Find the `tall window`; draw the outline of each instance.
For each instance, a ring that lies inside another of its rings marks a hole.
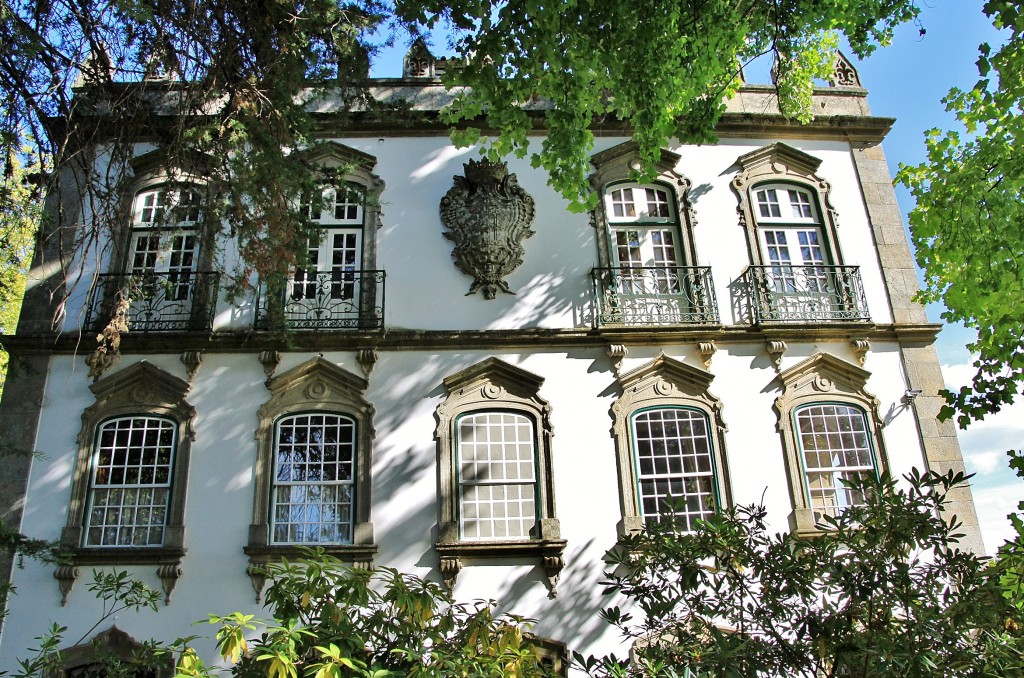
[[[667,189],[657,185],[618,184],[605,191],[606,212],[612,237],[614,264],[621,268],[621,279],[624,292],[656,294],[679,293],[679,280],[674,268],[682,264],[678,230],[678,213]]]
[[[511,412],[486,411],[463,415],[457,420],[459,491],[459,522],[462,539],[469,541],[478,540],[529,539],[536,524],[536,459],[534,426],[532,420],[525,415]]]
[[[283,417],[277,424],[271,513],[271,541],[275,544],[351,544],[353,539],[356,450],[356,421],[344,415],[315,413]]]
[[[642,411],[633,417],[632,426],[639,499],[641,515],[646,523],[670,521],[681,531],[693,531],[696,520],[709,518],[716,509],[714,460],[707,415],[695,410],[680,408],[666,408]]]
[[[321,201],[309,201],[306,207],[308,218],[321,226],[319,240],[310,243],[306,267],[296,271],[293,279],[290,296],[293,301],[310,300],[352,302],[357,301],[359,290],[357,271],[361,268],[361,246],[364,204],[363,193],[354,187],[346,186],[324,189]]]
[[[552,592],[556,591],[558,577],[564,565],[562,555],[567,541],[561,538],[559,522],[555,515],[554,481],[552,468],[550,406],[538,393],[545,379],[496,358],[489,358],[443,379],[448,394],[436,409],[440,511],[436,549],[445,585],[453,587],[466,559],[528,557],[537,558],[544,569]]]
[[[163,293],[167,300],[181,301],[189,298],[193,274],[197,268],[200,242],[196,227],[201,216],[201,195],[195,190],[161,187],[141,192],[136,196],[133,210],[132,229],[126,272],[133,275],[161,279],[161,283],[166,289]]]
[[[84,546],[159,546],[163,544],[170,496],[177,424],[167,419],[153,417],[133,416],[114,419],[103,423],[98,430],[92,464]]]
[[[878,474],[886,465],[879,401],[864,389],[871,373],[858,366],[831,354],[820,352],[780,372],[779,377],[783,389],[775,404],[793,507],[789,522],[794,531],[809,534],[821,530],[824,516],[839,516],[844,509],[863,503],[863,497],[843,482]]]
[[[829,263],[823,244],[823,236],[819,214],[810,192],[796,186],[770,185],[757,188],[754,192],[760,235],[766,263],[770,268],[772,278],[778,292],[793,292],[799,289],[805,289],[810,292],[824,292],[827,288],[827,272],[823,267]]]
[[[795,414],[798,442],[810,506],[818,523],[825,514],[836,518],[844,509],[863,503],[863,496],[846,485],[846,481],[869,477],[875,474],[876,470],[866,416],[860,408],[839,404],[813,404],[799,408]]]

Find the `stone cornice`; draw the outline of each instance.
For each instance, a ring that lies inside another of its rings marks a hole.
[[[121,352],[126,355],[165,353],[199,350],[215,353],[253,353],[265,350],[294,351],[351,351],[371,346],[381,351],[402,350],[462,350],[523,348],[605,347],[610,343],[630,345],[660,345],[712,341],[718,344],[762,342],[768,339],[793,342],[846,341],[853,337],[874,341],[921,345],[932,344],[943,326],[937,323],[909,323],[887,324],[857,323],[788,323],[762,326],[686,326],[664,327],[649,326],[601,328],[478,330],[418,330],[396,329],[308,334],[294,333],[283,337],[277,333],[251,331],[199,333],[126,334],[122,336]],[[93,347],[91,338],[77,333],[66,333],[59,335],[14,335],[3,339],[4,348],[14,355],[76,354],[86,356]]]

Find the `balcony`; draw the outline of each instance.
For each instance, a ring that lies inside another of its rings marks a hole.
[[[264,286],[260,289],[256,306],[255,329],[262,330],[284,327],[292,330],[378,329],[384,325],[385,274],[383,270],[320,271],[298,272],[292,280],[287,281],[282,293],[272,293]]]
[[[100,332],[115,315],[123,312],[130,332],[210,331],[218,293],[220,274],[215,272],[178,271],[174,272],[148,272],[136,274],[100,274],[90,293],[87,305],[84,326],[87,331]]]
[[[802,266],[772,265],[768,266],[749,266],[743,277],[756,322],[853,321],[870,321],[858,266]]]
[[[710,267],[616,267],[612,268],[595,268],[592,272],[596,304],[596,322],[598,326],[608,324],[645,325],[719,324],[719,316]]]

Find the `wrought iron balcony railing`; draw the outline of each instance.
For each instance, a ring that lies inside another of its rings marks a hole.
[[[744,274],[744,279],[749,295],[756,322],[773,321],[866,321],[870,320],[858,266],[807,266],[769,265],[765,266],[750,266]]]
[[[220,274],[216,272],[179,271],[175,272],[149,272],[133,274],[101,274],[90,293],[85,318],[85,328],[90,331],[100,332],[117,313],[124,312],[130,332],[207,331],[211,329],[219,287]]]
[[[262,286],[256,305],[255,328],[263,330],[284,326],[296,330],[341,329],[374,329],[384,326],[385,274],[383,270],[322,271],[299,271],[285,285],[284,293],[272,294]]]
[[[678,324],[719,324],[719,316],[710,267],[616,267],[612,268],[595,268],[592,272],[595,294],[597,324],[655,325]]]

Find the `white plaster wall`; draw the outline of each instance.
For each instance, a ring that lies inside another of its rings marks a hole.
[[[451,254],[454,244],[444,238],[439,213],[439,201],[452,186],[452,175],[463,174],[463,164],[478,155],[475,149],[455,149],[445,136],[388,138],[339,138],[335,140],[377,157],[375,171],[387,185],[381,197],[381,229],[377,237],[377,268],[386,270],[386,327],[431,330],[588,327],[593,293],[590,272],[598,260],[597,243],[589,215],[569,213],[566,201],[546,185],[546,173],[529,167],[529,161],[510,158],[507,165],[536,203],[535,235],[524,241],[524,263],[506,279],[515,295],[503,294],[488,302],[480,293],[466,296],[473,279],[455,269]],[[735,158],[774,142],[770,139],[739,140],[727,138],[716,145],[674,147],[682,157],[677,169],[693,182],[692,195],[697,221],[694,233],[699,265],[711,265],[722,321],[725,325],[747,322],[737,311],[739,278],[750,261],[745,236],[737,215],[737,198],[729,183],[736,173]],[[849,148],[845,142],[786,142],[822,160],[818,174],[832,184],[831,199],[838,213],[840,248],[846,265],[860,266],[872,321],[884,323],[892,320],[870,229]],[[245,331],[253,325],[253,299],[251,294],[229,302],[221,290],[214,325],[218,331]],[[78,322],[89,277],[95,269],[95,256],[82,263],[84,280],[67,310],[70,321]],[[217,244],[221,270],[231,270],[237,263],[237,250],[227,238]],[[626,138],[599,138],[594,152],[612,147]]]
[[[619,390],[608,359],[600,349],[553,350],[538,349],[505,353],[479,351],[381,352],[366,396],[376,409],[372,475],[372,518],[380,551],[376,563],[439,580],[434,544],[438,509],[434,410],[446,394],[442,379],[493,355],[547,379],[539,393],[552,404],[554,493],[563,537],[568,540],[558,598],[549,600],[543,574],[535,561],[466,563],[455,590],[459,599],[495,598],[512,611],[539,619],[537,633],[563,640],[582,652],[624,652],[617,634],[596,615],[610,601],[600,595],[604,553],[614,542],[621,511],[609,409]],[[238,610],[263,614],[256,606],[242,551],[252,517],[256,411],[268,397],[263,370],[254,354],[206,354],[187,399],[197,410],[185,519],[187,556],[171,604],[155,613],[122,614],[115,623],[138,639],[153,637],[167,640],[213,628],[189,626],[207,614]],[[787,530],[791,504],[773,403],[780,391],[775,371],[761,343],[723,344],[713,358],[711,392],[722,401],[732,498],[737,503],[766,502],[771,530]],[[22,530],[31,536],[56,540],[65,524],[81,411],[93,402],[82,358],[56,357],[51,363],[38,438],[39,455],[33,462]],[[0,669],[9,668],[53,621],[69,627],[67,638],[74,641],[98,618],[100,607],[87,590],[90,569],[85,567],[64,608],[51,568],[26,560],[13,576],[18,589],[0,643]],[[882,416],[897,405],[906,387],[896,346],[878,342],[867,355],[868,391],[879,399]],[[898,475],[924,463],[912,415],[902,411],[884,428],[884,444],[891,470]],[[657,356],[660,351],[694,366],[702,365],[693,345],[632,348],[622,367],[632,370]],[[783,370],[820,351],[855,361],[847,342],[793,343],[783,359]],[[155,355],[146,359],[178,377],[186,375],[177,355]],[[352,353],[327,353],[325,358],[357,374],[361,373]],[[278,374],[316,356],[312,353],[285,353]],[[154,566],[125,568],[158,588]],[[140,358],[125,356],[114,369],[120,370]],[[199,645],[212,660],[211,642]]]

